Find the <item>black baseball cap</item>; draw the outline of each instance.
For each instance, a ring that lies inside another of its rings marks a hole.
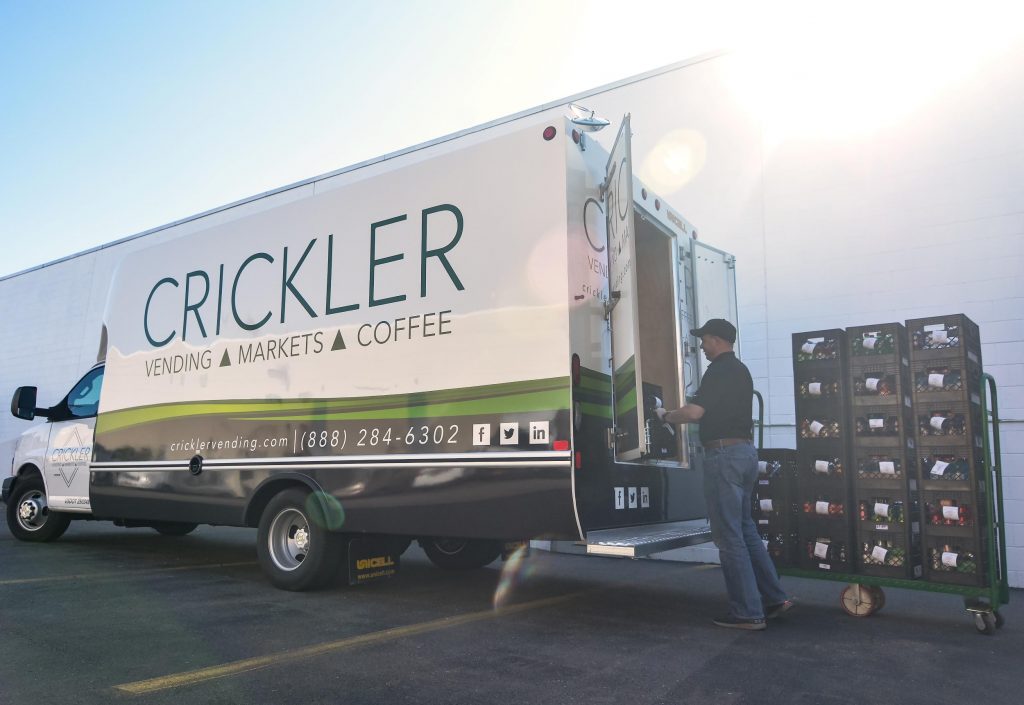
[[[707,320],[704,325],[699,328],[691,329],[690,333],[695,336],[700,337],[704,335],[713,335],[723,339],[731,344],[736,342],[736,328],[729,322],[723,319],[716,318]]]

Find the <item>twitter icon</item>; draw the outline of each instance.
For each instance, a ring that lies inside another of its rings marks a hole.
[[[518,422],[504,422],[500,424],[500,445],[518,445],[518,440],[519,426]]]

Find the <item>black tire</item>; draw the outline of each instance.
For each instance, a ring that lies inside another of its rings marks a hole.
[[[419,539],[419,543],[429,558],[437,567],[453,570],[461,570],[481,568],[491,563],[500,556],[502,548],[501,542],[490,540],[431,537]]]
[[[198,525],[194,523],[170,522],[161,522],[152,526],[160,535],[171,536],[184,536],[190,533],[196,529]]]
[[[22,541],[48,542],[58,539],[68,528],[71,518],[70,514],[50,511],[46,503],[46,491],[42,478],[36,475],[18,478],[15,483],[13,491],[7,501],[6,512],[8,526],[12,534]]]
[[[289,488],[275,495],[264,509],[259,523],[257,549],[260,565],[272,584],[281,589],[296,591],[310,590],[325,586],[333,580],[344,561],[345,547],[344,535],[325,529],[324,513],[320,503],[307,489]]]

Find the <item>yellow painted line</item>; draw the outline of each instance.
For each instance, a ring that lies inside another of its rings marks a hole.
[[[556,597],[542,599],[492,610],[479,611],[370,633],[264,656],[250,658],[210,667],[114,686],[114,690],[123,694],[140,695],[173,688],[191,685],[331,653],[446,629],[472,623],[516,614],[568,602],[587,593],[577,592]]]
[[[51,582],[97,579],[122,578],[171,572],[256,565],[256,561],[247,561],[243,562],[218,563],[210,564],[199,564],[139,570],[128,570],[116,572],[88,573],[29,578],[0,580],[0,586],[18,585]]]

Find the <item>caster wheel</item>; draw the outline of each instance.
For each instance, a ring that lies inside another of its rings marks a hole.
[[[987,612],[975,614],[975,625],[980,634],[991,635],[995,632],[996,626],[996,619],[993,615],[993,613]]]
[[[874,588],[857,584],[851,584],[842,591],[840,603],[846,614],[857,617],[865,617],[869,616],[879,609],[879,598]]]

